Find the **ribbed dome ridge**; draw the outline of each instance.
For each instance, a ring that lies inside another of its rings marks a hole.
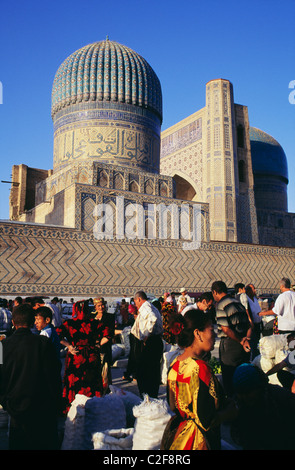
[[[110,101],[129,104],[149,109],[156,112],[162,120],[162,95],[160,82],[157,76],[145,59],[131,49],[116,42],[107,40],[85,46],[70,55],[61,65],[57,71],[54,80],[52,90],[52,116],[65,107],[79,102],[98,101]]]

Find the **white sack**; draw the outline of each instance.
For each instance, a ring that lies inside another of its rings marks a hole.
[[[287,335],[269,335],[271,336],[266,336],[260,339],[259,344],[259,348],[261,356],[268,358],[275,358],[276,352],[278,350],[287,348]]]
[[[275,364],[274,359],[270,358],[264,357],[261,355],[257,355],[252,362],[252,364],[260,368],[265,373],[269,371],[274,365]]]
[[[167,384],[167,380],[168,372],[170,365],[175,358],[183,352],[183,348],[182,350],[178,345],[172,345],[168,352],[164,352],[163,357],[161,368],[161,383],[165,385]]]
[[[61,450],[82,450],[84,443],[84,431],[85,409],[85,404],[90,398],[86,396],[81,394],[77,394],[69,409],[65,423],[64,435]]]
[[[144,395],[144,399],[141,404],[133,408],[133,413],[136,419],[135,422],[135,429],[133,439],[133,446],[132,450],[159,450],[164,431],[167,424],[172,415],[172,413],[166,400],[149,398],[148,395]]]
[[[275,361],[273,358],[263,357],[261,355],[257,356],[256,356],[252,362],[252,364],[258,367],[265,373],[266,373],[275,365]],[[267,377],[270,384],[282,386],[278,379],[277,374],[273,374]]]
[[[104,432],[98,432],[93,434],[92,438],[93,446],[94,450],[132,450],[134,429],[132,428],[128,428],[126,429],[122,429],[108,430]]]

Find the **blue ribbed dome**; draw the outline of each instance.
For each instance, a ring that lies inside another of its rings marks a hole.
[[[253,173],[256,174],[262,174],[280,177],[288,182],[288,172],[287,159],[284,151],[280,144],[271,136],[263,131],[254,127],[250,127],[250,137],[252,161]]]
[[[83,47],[72,54],[61,64],[55,76],[52,91],[52,116],[62,109],[70,105],[83,102],[108,101],[128,104],[146,108],[156,113],[162,121],[162,95],[160,81],[151,67],[141,56],[129,48],[116,42],[107,39]]]

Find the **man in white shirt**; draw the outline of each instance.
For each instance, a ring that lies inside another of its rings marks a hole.
[[[295,330],[295,292],[291,290],[291,284],[289,278],[282,278],[280,282],[280,289],[281,293],[276,300],[274,306],[271,310],[260,312],[260,316],[271,315],[277,315],[278,319],[278,330],[280,334],[284,334],[293,333]]]
[[[138,314],[130,332],[135,336],[137,344],[135,349],[136,359],[136,378],[140,395],[146,394],[153,398],[157,398],[160,384],[161,370],[161,361],[163,353],[163,343],[162,339],[163,327],[161,314],[155,306],[148,302],[146,294],[141,290],[134,295],[134,301],[137,308]]]

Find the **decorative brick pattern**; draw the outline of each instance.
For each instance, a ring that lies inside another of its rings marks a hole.
[[[283,248],[221,242],[203,242],[198,250],[184,250],[181,240],[118,240],[100,241],[95,239],[92,233],[60,227],[24,224],[17,222],[4,223],[0,224],[0,295],[48,295],[92,297],[99,294],[106,295],[133,295],[139,288],[158,295],[169,289],[177,290],[183,286],[193,291],[208,290],[214,280],[222,279],[231,287],[236,282],[253,282],[260,292],[278,292],[278,279],[284,275],[293,279],[294,275],[295,255],[295,248]]]

